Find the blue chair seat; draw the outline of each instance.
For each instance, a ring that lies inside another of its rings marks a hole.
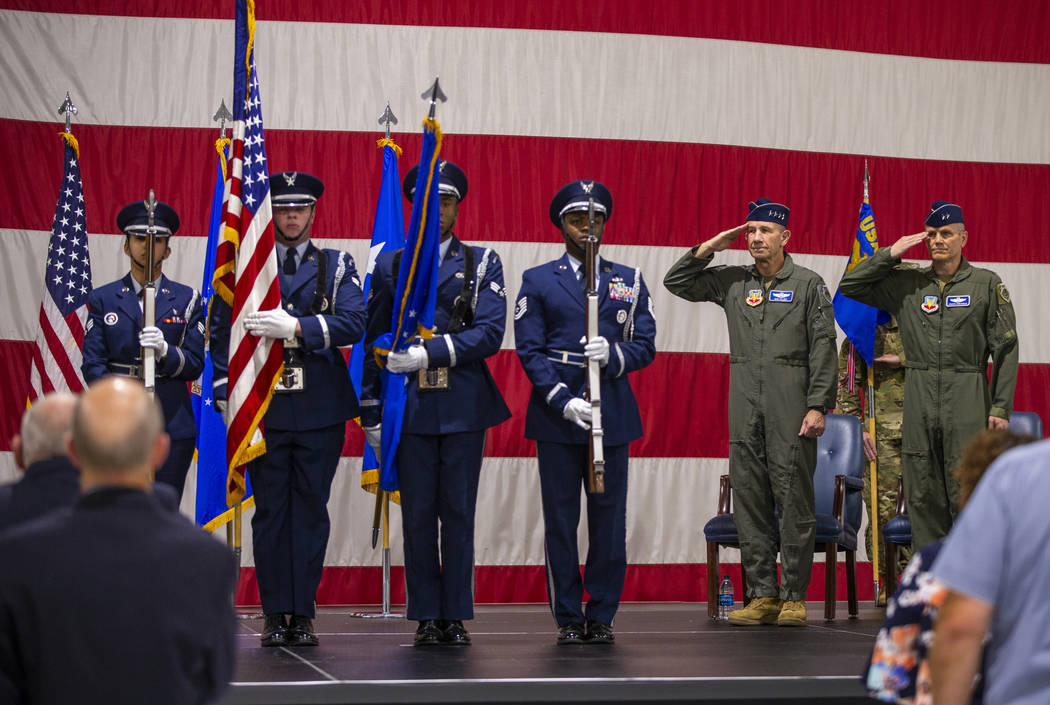
[[[847,523],[840,523],[832,515],[817,514],[816,519],[816,536],[815,540],[816,544],[835,543],[844,550],[856,551],[857,547],[857,531]]]
[[[903,545],[907,546],[911,544],[912,538],[910,521],[907,514],[899,514],[888,521],[882,529],[883,536],[885,541],[898,545]]]
[[[739,538],[734,518],[734,513],[716,515],[705,524],[703,531],[708,542],[716,542],[723,545],[739,548]]]

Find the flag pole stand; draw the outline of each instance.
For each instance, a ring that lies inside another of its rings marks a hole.
[[[382,563],[382,603],[380,612],[357,612],[351,613],[350,617],[370,619],[404,618],[406,614],[391,612],[391,605],[390,590],[391,580],[390,576],[391,568],[389,537],[389,493],[384,493],[382,512],[382,530],[383,540]]]

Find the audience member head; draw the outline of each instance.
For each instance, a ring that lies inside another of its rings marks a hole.
[[[20,433],[11,440],[17,466],[24,469],[37,462],[67,455],[67,435],[70,431],[76,398],[73,394],[66,392],[54,392],[37,399],[22,417]]]
[[[986,470],[1001,454],[1012,448],[1039,440],[1033,436],[1025,434],[1019,434],[1003,429],[990,430],[986,429],[976,434],[964,450],[958,465],[955,470],[955,475],[960,485],[959,507],[965,505]]]
[[[127,377],[109,376],[91,385],[80,397],[74,410],[71,441],[69,445],[70,456],[81,471],[83,489],[98,485],[122,485],[147,488],[152,480],[152,474],[165,460],[170,444],[159,405],[150,397],[140,382]]]

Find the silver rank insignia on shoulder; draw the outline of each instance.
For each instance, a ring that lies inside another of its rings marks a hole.
[[[514,316],[515,320],[519,320],[524,316],[527,311],[527,297],[523,297],[518,300],[516,304]]]

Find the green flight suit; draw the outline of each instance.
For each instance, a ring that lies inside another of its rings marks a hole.
[[[724,308],[730,337],[729,452],[730,477],[735,498],[734,515],[741,543],[742,564],[747,573],[750,598],[778,596],[776,558],[778,529],[774,507],[778,507],[781,563],[780,599],[804,601],[811,574],[815,534],[813,473],[816,465],[817,441],[797,435],[809,407],[833,408],[835,402],[837,370],[834,318],[828,289],[817,273],[794,264],[789,255],[767,289],[754,266],[722,266],[707,268],[713,258],[695,259],[695,248],[678,260],[663,278],[669,292],[689,301],[710,301]]]
[[[902,477],[912,530],[914,551],[948,534],[958,510],[959,486],[952,472],[964,448],[975,434],[986,427],[989,415],[1009,419],[1017,376],[1018,350],[1014,311],[1007,290],[995,272],[970,265],[964,257],[952,279],[942,285],[931,267],[913,270],[895,266],[901,261],[890,256],[890,248],[884,246],[845,275],[838,288],[844,295],[894,314],[900,325],[906,367],[902,444]],[[989,356],[992,360],[991,383],[986,375]]]

